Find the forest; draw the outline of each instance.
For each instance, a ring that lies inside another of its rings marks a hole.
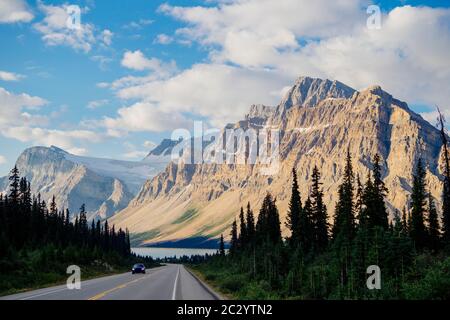
[[[39,196],[31,194],[31,186],[25,177],[21,177],[16,166],[11,172],[9,179],[10,183],[9,194],[5,195],[0,194],[0,294],[10,293],[23,289],[35,288],[46,285],[60,283],[68,277],[66,270],[69,265],[78,265],[82,271],[82,280],[96,276],[128,270],[134,262],[145,262],[148,268],[155,264],[151,258],[138,257],[131,253],[129,232],[121,229],[116,230],[114,226],[109,226],[107,220],[103,222],[99,220],[88,222],[86,208],[82,205],[79,212],[73,217],[68,210],[58,210],[54,196],[49,205]]]
[[[289,236],[283,240],[281,232],[281,223],[276,201],[270,193],[265,196],[256,221],[250,203],[240,211],[239,218],[232,223],[230,249],[226,255],[222,234],[218,254],[204,262],[195,264],[191,267],[221,292],[233,298],[248,299],[450,299],[450,169],[447,137],[441,116],[441,133],[444,164],[441,219],[433,198],[427,189],[425,165],[420,158],[415,163],[410,204],[400,212],[396,209],[391,220],[385,202],[388,191],[382,179],[382,167],[380,155],[374,155],[371,165],[371,170],[364,182],[354,174],[351,155],[347,151],[346,162],[332,218],[324,203],[320,172],[316,166],[312,172],[310,192],[302,202],[295,167],[292,171],[292,190],[285,225],[289,231]],[[369,266],[378,266],[381,274],[381,288],[371,289],[367,286],[369,275],[367,271]]]

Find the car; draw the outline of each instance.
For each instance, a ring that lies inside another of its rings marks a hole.
[[[142,273],[145,274],[146,272],[146,270],[144,264],[138,263],[139,264],[135,264],[132,269],[132,274],[138,273]]]

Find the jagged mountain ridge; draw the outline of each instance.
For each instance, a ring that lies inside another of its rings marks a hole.
[[[420,156],[427,165],[428,186],[434,198],[439,202],[441,191],[440,181],[442,177],[439,163],[441,148],[439,131],[408,108],[407,104],[394,98],[377,85],[358,92],[336,81],[300,77],[276,107],[253,106],[245,119],[227,128],[250,128],[268,126],[280,128],[280,168],[274,176],[263,175],[258,165],[185,164],[179,161],[170,163],[163,172],[146,182],[137,196],[126,209],[116,215],[112,220],[116,225],[129,228],[133,233],[148,233],[146,244],[200,236],[217,237],[222,233],[228,237],[228,228],[239,212],[239,208],[249,201],[257,211],[267,190],[276,195],[282,220],[286,215],[291,185],[291,171],[294,166],[298,173],[301,194],[304,200],[309,190],[312,168],[317,164],[322,174],[322,179],[328,213],[332,217],[340,178],[345,164],[345,154],[348,148],[352,156],[355,170],[364,182],[371,167],[370,162],[372,156],[377,152],[383,160],[383,177],[389,190],[387,204],[390,211],[404,208],[411,190],[411,176],[416,161]]]
[[[145,180],[153,176],[165,167],[168,162],[138,162],[76,156],[56,147],[32,147],[25,150],[18,158],[16,163],[21,175],[27,178],[31,183],[33,194],[40,194],[42,199],[48,202],[54,195],[59,208],[67,208],[73,213],[77,213],[81,205],[85,204],[89,214],[89,219],[94,218],[104,219],[108,218],[118,211],[125,208],[134,197]],[[7,193],[9,181],[8,177],[0,178],[0,189]]]

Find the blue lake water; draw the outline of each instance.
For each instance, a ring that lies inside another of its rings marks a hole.
[[[171,257],[175,256],[180,257],[185,255],[187,256],[198,255],[213,254],[218,251],[215,249],[207,249],[185,248],[161,248],[152,247],[148,248],[132,248],[132,252],[138,255],[143,256],[150,256],[156,259],[158,258]]]

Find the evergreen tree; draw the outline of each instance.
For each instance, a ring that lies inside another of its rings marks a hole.
[[[20,180],[19,171],[16,165],[11,171],[10,178],[9,176],[10,186],[9,203],[12,205],[17,205],[19,201],[19,194],[20,196],[19,185]]]
[[[408,217],[406,210],[406,207],[404,207],[402,211],[402,233],[405,235],[409,235]]]
[[[276,205],[276,199],[274,199],[268,203],[270,203],[270,205],[268,213],[268,223],[270,240],[275,244],[280,244],[282,241],[280,222],[279,213],[278,209]],[[268,196],[272,197],[271,196],[270,193]]]
[[[328,243],[328,231],[327,210],[325,205],[323,201],[323,192],[321,188],[320,173],[316,165],[313,170],[312,177],[311,205],[313,224],[313,230],[314,248],[320,251],[324,250]]]
[[[338,195],[338,200],[336,207],[332,232],[333,239],[336,239],[340,235],[344,236],[348,245],[355,235],[355,228],[354,205],[353,201],[354,191],[353,181],[354,177],[350,153],[348,150],[347,154],[346,165],[344,171],[343,183],[339,186]]]
[[[253,212],[251,209],[250,202],[248,202],[247,206],[246,219],[246,223],[247,235],[249,243],[253,243],[255,240],[255,221],[254,217]]]
[[[384,230],[388,229],[388,213],[386,208],[384,199],[385,199],[387,191],[388,191],[381,177],[381,166],[380,162],[381,160],[379,155],[375,154],[373,161],[373,167],[372,172],[373,178],[372,201],[371,205],[373,210],[370,210],[371,215],[368,216],[369,221],[369,225],[373,227],[378,226],[382,227]]]
[[[232,225],[230,236],[231,235],[230,247],[229,252],[230,250],[230,255],[233,256],[237,253],[238,249],[238,238],[237,227],[237,223],[235,219]]]
[[[299,244],[304,253],[308,253],[312,249],[314,233],[314,225],[312,217],[313,216],[311,199],[308,197],[303,208],[300,213],[299,224]]]
[[[223,234],[221,234],[219,248],[219,252],[220,256],[224,257],[225,255],[225,248]]]
[[[353,181],[354,179],[350,153],[351,152],[347,151],[346,165],[344,171],[343,181],[338,190],[338,201],[336,205],[333,230],[332,230],[334,249],[339,263],[341,284],[342,287],[346,286],[348,282],[349,272],[351,261],[352,241],[355,235],[355,223],[353,197],[354,192]]]
[[[364,189],[360,179],[359,174],[358,174],[356,178],[356,194],[355,199],[356,197],[355,204],[355,208],[356,218],[358,219],[358,223],[363,209],[363,201]]]
[[[425,171],[422,164],[422,162],[419,158],[416,168],[415,172],[413,176],[413,182],[411,198],[411,218],[410,235],[415,244],[416,248],[419,249],[423,248],[426,244],[426,231],[424,222],[424,218],[426,210],[426,204],[427,194],[425,188]]]
[[[440,229],[437,212],[433,197],[432,196],[430,192],[428,195],[428,216],[427,220],[428,224],[428,235],[429,245],[430,249],[435,250],[439,249],[440,235]]]
[[[285,224],[290,231],[291,235],[288,241],[291,247],[295,248],[299,246],[300,234],[299,236],[300,228],[300,217],[302,209],[301,198],[298,185],[296,172],[294,167],[292,171],[293,180],[292,187],[291,198],[289,203],[289,207]]]
[[[247,231],[247,227],[243,209],[241,206],[239,218],[240,222],[239,242],[239,248],[241,249],[245,249],[248,243]]]
[[[263,201],[258,218],[256,229],[256,237],[259,244],[266,243],[281,243],[281,232],[279,215],[278,210],[275,204],[276,200],[272,198],[271,194],[268,192]]]

